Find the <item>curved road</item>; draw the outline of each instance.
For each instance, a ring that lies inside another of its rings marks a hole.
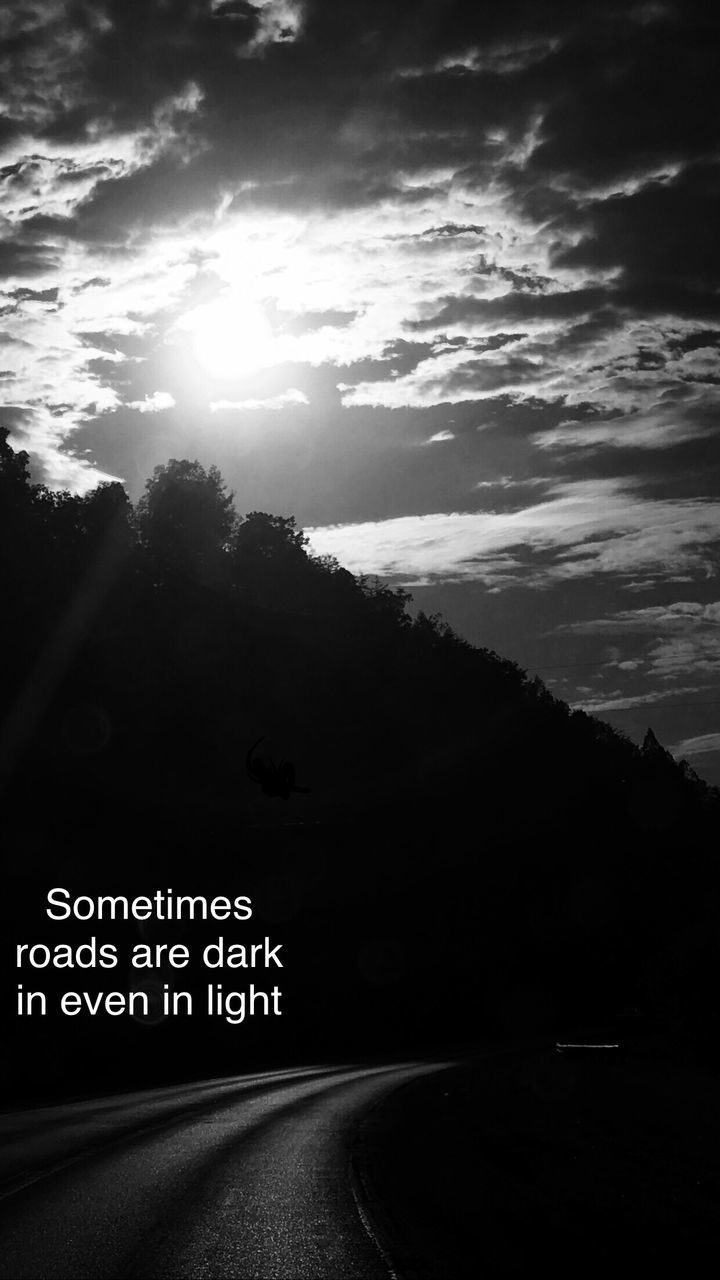
[[[444,1064],[410,1064],[379,1068],[311,1069],[231,1079],[104,1099],[0,1117],[0,1277],[15,1280],[25,1277],[55,1278],[160,1277],[241,1280],[386,1280],[395,1274],[373,1232],[371,1218],[354,1187],[350,1164],[351,1130],[356,1118],[393,1088]]]

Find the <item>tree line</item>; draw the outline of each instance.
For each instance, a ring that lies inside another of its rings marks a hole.
[[[203,892],[242,864],[242,892],[264,893],[292,940],[308,927],[305,886],[313,884],[312,928],[321,929],[354,998],[333,1020],[335,1042],[364,1028],[371,1041],[402,1033],[409,1042],[426,1025],[424,1000],[451,991],[435,1034],[448,1038],[475,1021],[505,1027],[523,1010],[559,1010],[581,1002],[645,1004],[676,1027],[717,1031],[712,989],[718,969],[713,918],[720,888],[715,855],[720,798],[683,762],[677,763],[649,731],[641,747],[595,717],[571,709],[511,661],[461,638],[440,617],[411,612],[407,591],[348,572],[331,558],[314,555],[293,517],[253,511],[241,517],[217,468],[177,459],[156,468],[134,507],[120,483],[103,484],[83,495],[54,491],[31,481],[28,456],[11,448],[5,431],[0,436],[0,779],[6,874],[77,884],[78,891],[147,892],[148,867],[159,884]],[[304,1014],[306,1029],[325,1027],[323,1008],[311,1002]],[[409,977],[408,956],[434,956]],[[402,1016],[396,1011],[396,983],[404,983]],[[282,776],[298,786],[263,785]]]

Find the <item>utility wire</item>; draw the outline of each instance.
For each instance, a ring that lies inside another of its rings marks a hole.
[[[658,710],[671,709],[683,709],[706,706],[720,706],[720,700],[700,700],[695,702],[683,703],[639,703],[631,707],[621,707],[609,709],[613,714],[618,711],[629,711],[643,709],[649,705]],[[611,664],[606,660],[598,662],[576,663],[545,665],[533,667],[529,665],[529,669],[536,671],[549,670],[558,670],[601,667]],[[582,709],[582,703],[576,703],[577,709]]]
[[[664,704],[643,702],[630,707],[604,708],[598,708],[596,713],[609,714],[615,714],[622,711],[635,711],[646,710],[650,708],[654,711],[658,710],[675,709],[683,709],[707,706],[720,706],[720,700],[707,700],[683,704],[673,703]],[[583,704],[574,704],[574,709],[584,710]]]
[[[600,661],[576,663],[552,664],[535,665],[530,663],[525,665],[518,660],[514,660],[520,666],[526,665],[528,669],[535,671],[560,670],[584,668],[610,667],[612,666],[616,667],[618,664],[612,660],[605,659]],[[638,663],[646,660],[644,659],[637,659]],[[631,659],[628,661],[636,661]]]
[[[537,666],[531,663],[527,664],[520,663],[518,659],[518,665],[526,665],[533,670],[557,670],[583,668],[597,667],[610,665],[610,660],[606,660],[591,662],[556,664],[545,664]]]

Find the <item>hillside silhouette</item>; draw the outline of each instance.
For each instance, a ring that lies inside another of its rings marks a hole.
[[[53,884],[119,891],[162,884],[256,893],[265,919],[295,948],[295,1052],[391,1051],[399,1046],[469,1041],[492,1031],[519,1035],[584,1009],[640,1008],[682,1037],[716,1043],[718,797],[684,762],[677,764],[649,730],[641,748],[598,719],[570,709],[512,662],[465,641],[437,616],[411,615],[406,591],[351,574],[331,558],[314,556],[292,518],[255,511],[239,516],[218,469],[179,459],[156,468],[135,508],[119,483],[103,484],[81,497],[31,483],[27,454],[14,451],[0,434],[0,588],[2,603],[0,778],[5,857],[4,936],[41,936],[40,895]],[[286,1053],[287,1025],[245,1037],[257,1059]],[[166,1072],[180,1042],[178,1028],[165,1028],[154,1042],[154,1069]],[[186,1074],[232,1051],[209,1038],[186,1058]],[[137,1030],[108,1028],[101,1071],[131,1078],[126,1056],[111,1069],[109,1047]],[[32,1075],[29,1050],[19,1040],[7,1087]],[[63,1043],[68,1072],[78,1073],[78,1049]],[[34,1036],[68,1036],[49,1024]],[[147,1061],[132,1068],[140,1080],[151,1070]]]

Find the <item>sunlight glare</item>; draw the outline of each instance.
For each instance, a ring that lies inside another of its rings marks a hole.
[[[272,330],[260,306],[245,298],[226,297],[199,307],[183,318],[182,325],[191,331],[194,354],[205,370],[213,376],[225,378],[247,376],[277,361]]]

